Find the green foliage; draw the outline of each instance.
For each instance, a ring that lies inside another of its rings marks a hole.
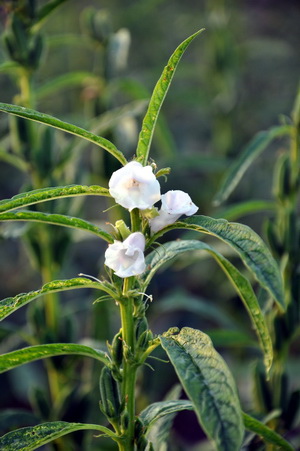
[[[160,336],[162,346],[166,351],[184,389],[192,403],[200,423],[206,433],[214,442],[218,450],[236,450],[241,448],[244,432],[242,417],[235,383],[231,374],[223,359],[213,348],[210,338],[202,332],[187,327],[172,335],[172,331]]]
[[[144,118],[141,131],[139,137],[138,145],[136,153],[138,159],[143,165],[147,164],[151,143],[157,120],[160,110],[180,60],[184,52],[193,39],[205,30],[201,29],[181,43],[177,49],[175,50],[156,85],[152,94],[147,112]]]
[[[272,344],[267,325],[257,299],[249,282],[231,263],[211,246],[202,242],[191,240],[183,240],[181,241],[171,242],[167,243],[151,253],[147,258],[147,268],[145,284],[147,286],[156,271],[165,263],[173,259],[183,252],[190,252],[198,250],[204,250],[213,256],[225,273],[243,302],[249,314],[260,342],[261,347],[264,354],[264,358],[267,374],[272,366],[273,353]]]
[[[69,343],[57,343],[55,344],[49,344],[32,346],[8,353],[0,355],[0,373],[10,370],[18,366],[37,360],[60,355],[81,355],[90,357],[100,361],[108,366],[109,360],[106,353],[102,351],[94,349],[90,347],[82,345]]]
[[[291,127],[287,125],[274,127],[266,131],[259,132],[255,136],[241,153],[233,165],[231,165],[230,169],[225,175],[218,192],[215,197],[215,204],[218,205],[225,201],[230,195],[242,178],[244,174],[249,167],[255,160],[267,147],[274,139],[280,137],[288,135],[291,131]]]
[[[75,279],[63,280],[59,280],[47,283],[40,290],[36,290],[28,293],[18,295],[14,297],[10,297],[5,299],[0,302],[0,320],[2,320],[14,312],[21,307],[27,304],[33,300],[41,296],[49,293],[53,293],[67,291],[72,289],[85,288],[93,288],[99,290],[104,291],[109,294],[115,296],[115,294],[109,287],[107,283],[96,282],[88,279],[82,278],[73,278]]]
[[[110,141],[104,138],[98,136],[80,127],[73,125],[51,116],[43,113],[38,112],[34,110],[23,107],[19,107],[15,105],[0,103],[0,111],[1,111],[38,122],[64,131],[87,140],[101,147],[106,150],[110,153],[121,163],[125,165],[127,162],[122,152],[117,149]]]
[[[204,216],[194,216],[178,222],[173,225],[168,226],[158,232],[152,237],[151,242],[154,242],[160,236],[166,232],[173,229],[187,229],[215,236],[223,241],[233,248],[239,255],[244,263],[253,274],[263,287],[267,289],[277,302],[280,309],[284,311],[285,307],[282,282],[282,278],[277,265],[269,250],[261,238],[251,229],[247,226],[237,223],[231,223],[223,219],[215,219]]]
[[[115,435],[107,428],[102,426],[90,424],[72,423],[58,421],[56,422],[46,423],[37,426],[22,428],[8,433],[0,438],[0,442],[1,450],[6,451],[10,451],[13,449],[25,449],[28,451],[34,450],[58,438],[70,433],[81,430],[90,430],[97,431],[114,439]]]

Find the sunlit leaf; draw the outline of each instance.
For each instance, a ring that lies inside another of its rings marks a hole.
[[[244,424],[246,429],[251,431],[261,437],[267,443],[271,443],[276,445],[276,449],[291,451],[296,450],[293,446],[282,437],[274,431],[258,420],[244,413],[243,414],[243,418]]]
[[[31,109],[14,105],[4,103],[0,103],[0,111],[26,118],[30,120],[42,123],[47,125],[64,131],[80,137],[89,141],[101,147],[106,150],[114,156],[118,161],[124,165],[128,162],[127,161],[122,152],[117,149],[113,143],[102,137],[100,137],[82,128],[63,121],[52,116],[42,113],[36,111]]]
[[[272,343],[268,329],[257,299],[249,281],[223,256],[212,247],[204,242],[193,240],[181,240],[167,243],[161,246],[150,254],[146,259],[147,267],[147,271],[145,275],[145,288],[155,273],[163,264],[184,252],[190,252],[198,250],[203,250],[209,253],[213,257],[223,270],[230,281],[243,302],[245,307],[248,312],[257,335],[264,355],[264,362],[268,373],[272,363],[273,355]]]
[[[160,110],[170,85],[179,62],[184,52],[193,39],[201,33],[205,29],[201,29],[180,44],[170,58],[167,65],[164,69],[162,74],[155,87],[151,97],[148,109],[143,121],[138,143],[137,152],[136,150],[137,159],[144,165],[147,163],[149,154],[150,147],[155,127]]]
[[[277,303],[281,311],[285,311],[285,306],[282,277],[277,264],[264,242],[252,229],[245,225],[228,221],[223,219],[215,219],[205,216],[198,216],[190,217],[166,227],[155,234],[149,242],[149,245],[156,241],[158,237],[170,230],[177,229],[185,229],[192,230],[217,237],[232,247],[237,252],[244,263],[263,287],[268,290]]]
[[[101,432],[103,434],[115,439],[115,434],[107,428],[99,425],[78,423],[70,423],[59,421],[55,422],[50,422],[31,427],[27,427],[15,430],[6,434],[0,438],[0,447],[1,451],[23,450],[30,451],[34,450],[58,438],[75,431],[84,430],[92,430]]]
[[[215,197],[214,204],[218,205],[226,200],[237,185],[248,168],[253,162],[267,147],[274,139],[285,135],[289,134],[292,126],[284,125],[280,126],[274,127],[266,131],[262,131],[256,134],[232,165],[227,173],[226,173],[219,190]]]
[[[30,211],[19,211],[17,212],[12,212],[4,213],[0,214],[0,221],[28,221],[45,223],[73,228],[81,230],[95,234],[103,239],[109,243],[113,243],[113,238],[111,235],[95,225],[87,221],[77,218],[63,215],[55,214],[50,214],[38,212]]]
[[[53,344],[46,344],[27,347],[19,350],[0,355],[0,373],[7,371],[24,364],[27,363],[44,358],[62,355],[78,355],[87,356],[98,360],[107,365],[109,365],[110,361],[105,352],[83,345],[70,343],[57,343]]]
[[[74,289],[85,288],[92,288],[98,290],[104,291],[113,296],[115,295],[105,282],[101,283],[101,282],[92,281],[86,278],[73,278],[75,279],[62,280],[58,280],[50,282],[44,285],[41,289],[18,295],[14,297],[10,297],[0,301],[0,320],[2,320],[23,306],[35,299],[39,297],[48,293],[61,292],[70,290]]]
[[[161,343],[171,362],[185,391],[192,403],[199,421],[206,434],[215,444],[218,450],[236,451],[240,449],[244,433],[243,421],[236,387],[232,376],[225,362],[213,347],[210,338],[202,332],[189,328],[184,328],[178,333],[160,335]]]

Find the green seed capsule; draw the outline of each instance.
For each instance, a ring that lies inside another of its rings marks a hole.
[[[148,322],[146,318],[147,317],[143,317],[137,320],[136,329],[136,339],[138,340],[141,335],[146,331],[148,330]]]
[[[121,363],[122,365],[123,353],[123,344],[122,333],[120,329],[120,333],[116,334],[112,342],[112,346],[111,351],[113,361],[117,367],[120,367]]]
[[[99,384],[100,384],[101,409],[106,416],[110,419],[118,418],[122,409],[121,408],[119,389],[118,384],[115,379],[114,379],[110,370],[108,367],[104,367],[101,372]]]

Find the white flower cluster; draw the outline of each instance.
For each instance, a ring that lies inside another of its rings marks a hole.
[[[162,196],[160,190],[160,185],[155,176],[151,166],[143,166],[138,162],[132,161],[112,174],[109,183],[109,192],[118,204],[131,211],[135,208],[142,210],[151,209],[155,203],[161,200],[162,205],[156,216],[149,220],[150,229],[152,234],[177,221],[182,214],[189,216],[195,214],[198,208],[192,201],[188,194],[179,190],[169,191]],[[135,232],[130,235],[123,242],[115,240],[108,248],[105,254],[105,264],[110,268],[114,270],[116,275],[123,278],[141,274],[145,271],[145,267],[144,250],[145,246],[145,236],[140,232]]]

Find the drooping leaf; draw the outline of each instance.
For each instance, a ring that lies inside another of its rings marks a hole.
[[[138,160],[144,165],[147,163],[149,154],[150,147],[155,127],[160,110],[170,85],[179,62],[184,52],[193,39],[205,30],[201,29],[181,43],[174,52],[169,60],[167,65],[164,69],[161,76],[156,85],[150,100],[149,106],[143,121],[138,143],[136,154]]]
[[[27,347],[19,350],[0,355],[0,373],[10,370],[18,366],[40,359],[61,355],[81,355],[90,357],[100,361],[108,366],[110,362],[107,355],[104,351],[98,350],[84,345],[69,343],[56,343],[54,344],[46,344]]]
[[[53,187],[38,189],[18,194],[14,196],[10,199],[5,199],[0,201],[0,213],[35,204],[42,202],[47,201],[63,198],[79,196],[93,195],[98,196],[105,196],[110,197],[109,190],[96,185],[91,186],[77,185],[69,185],[63,186]]]
[[[145,274],[145,285],[144,290],[155,273],[163,264],[184,252],[190,252],[199,250],[203,250],[210,253],[223,270],[232,284],[247,310],[259,340],[264,356],[264,362],[268,373],[271,366],[273,357],[272,341],[262,312],[257,299],[249,281],[223,256],[211,246],[203,242],[194,240],[182,240],[167,243],[154,250],[146,259],[147,271]]]
[[[15,430],[6,434],[0,438],[0,447],[1,451],[23,450],[30,451],[34,450],[58,438],[70,433],[81,430],[92,430],[101,432],[102,434],[110,437],[115,440],[116,438],[115,434],[107,428],[99,425],[78,423],[70,423],[59,421],[55,422],[50,422],[31,427],[27,427]]]
[[[215,219],[205,216],[198,215],[190,217],[166,227],[155,234],[148,243],[149,245],[156,241],[158,237],[170,230],[177,229],[187,229],[211,235],[220,239],[229,245],[237,252],[244,263],[253,274],[259,283],[272,295],[281,311],[285,311],[285,305],[282,278],[277,264],[264,242],[252,229],[245,225],[228,221],[223,219]]]
[[[62,280],[58,280],[50,282],[44,285],[41,289],[18,295],[14,297],[10,297],[0,301],[0,321],[2,320],[21,307],[25,305],[35,299],[39,297],[48,293],[61,292],[70,290],[74,289],[85,288],[90,288],[99,290],[109,293],[112,297],[116,295],[107,285],[107,283],[103,282],[92,281],[86,278],[72,278],[74,279]]]
[[[273,127],[270,130],[258,132],[242,152],[235,162],[230,168],[228,172],[226,173],[219,190],[215,197],[214,204],[218,205],[226,200],[237,185],[248,168],[253,162],[267,147],[274,139],[285,135],[289,134],[292,126],[285,125],[281,126]]]
[[[166,415],[169,415],[180,411],[187,410],[193,410],[193,406],[191,402],[187,400],[170,400],[166,401],[156,402],[150,405],[141,412],[139,416],[142,421],[144,425],[147,429],[151,427],[158,420]]]
[[[243,418],[244,424],[246,429],[251,431],[261,437],[267,443],[271,443],[277,446],[279,450],[292,451],[296,449],[288,442],[282,437],[273,430],[258,420],[243,412]]]
[[[109,243],[112,243],[114,240],[112,236],[97,226],[87,221],[77,218],[64,215],[56,214],[51,214],[32,211],[19,211],[15,212],[11,212],[5,213],[0,214],[0,221],[28,221],[45,223],[73,228],[81,230],[95,234],[103,239]]]
[[[63,121],[52,116],[42,113],[36,111],[31,109],[14,105],[4,103],[0,103],[0,111],[26,118],[30,120],[42,123],[47,125],[64,131],[87,140],[101,147],[106,150],[110,153],[124,166],[127,162],[127,161],[122,152],[117,149],[113,143],[106,139],[98,136],[82,128]]]
[[[192,403],[199,421],[206,434],[215,443],[217,450],[236,451],[240,449],[244,433],[244,429],[240,405],[234,380],[225,362],[213,347],[210,338],[200,331],[185,327],[178,333],[171,332],[160,336],[161,344],[165,350],[174,368],[185,391]]]

